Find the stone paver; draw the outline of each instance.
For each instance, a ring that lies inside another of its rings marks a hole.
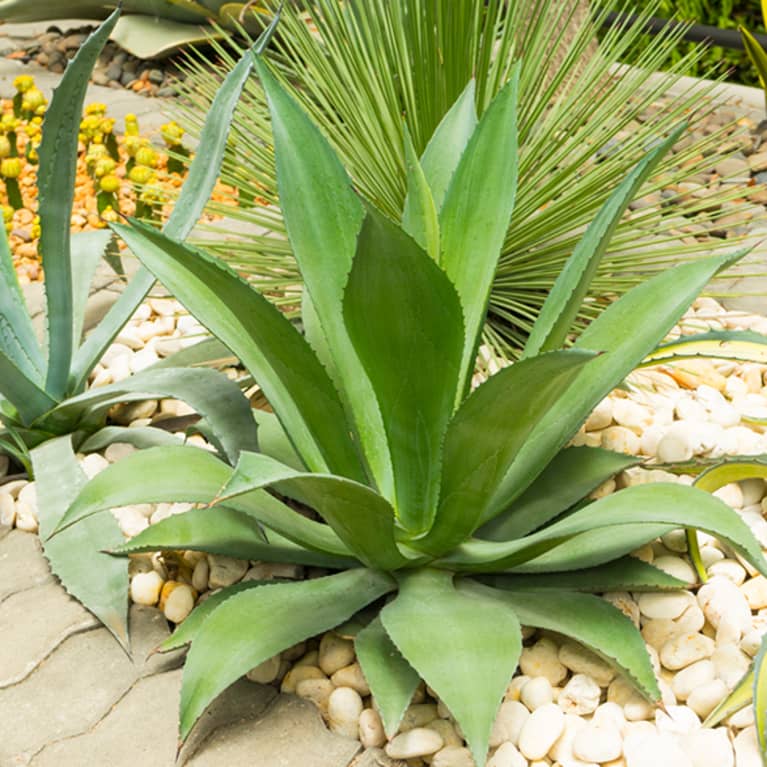
[[[150,654],[169,633],[167,622],[157,608],[133,606],[130,615],[132,658],[128,657],[105,629],[97,626],[95,619],[66,594],[47,568],[36,536],[14,530],[0,540],[0,580],[6,596],[0,605],[0,767],[81,767],[89,764],[116,767],[176,767],[176,758],[182,653]],[[226,767],[247,763],[267,767],[347,767],[359,750],[359,743],[328,732],[314,705],[294,697],[279,695],[274,688],[241,680],[219,697],[204,714],[184,748],[179,763],[197,767]]]

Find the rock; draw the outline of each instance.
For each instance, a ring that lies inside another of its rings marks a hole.
[[[734,758],[733,749],[728,736],[726,728],[721,727],[714,729],[702,728],[681,738],[680,742],[693,767],[734,767]]]
[[[760,574],[743,583],[740,589],[746,599],[751,610],[759,610],[767,607],[767,579]]]
[[[309,679],[318,679],[325,680],[326,676],[321,669],[315,666],[307,665],[297,665],[288,671],[282,681],[281,686],[281,692],[290,694],[295,692],[297,686],[301,681]]]
[[[522,673],[531,677],[545,677],[553,687],[561,683],[567,675],[567,670],[558,658],[558,645],[549,638],[542,638],[530,647],[523,648],[519,664]]]
[[[442,738],[434,731],[427,728],[419,727],[397,735],[385,746],[385,752],[391,759],[409,759],[431,755],[443,748]]]
[[[529,760],[542,759],[560,736],[564,730],[565,722],[565,716],[561,708],[557,704],[552,703],[542,706],[532,713],[523,726],[520,735],[518,747],[520,752]]]
[[[711,656],[716,648],[713,640],[699,633],[685,633],[674,637],[666,642],[662,647],[659,654],[661,662],[666,669],[673,670],[678,670],[698,661]]]
[[[349,687],[355,690],[363,697],[370,695],[370,689],[359,664],[356,662],[340,669],[331,676],[331,682],[337,687]]]
[[[593,713],[599,704],[601,693],[599,685],[588,675],[580,673],[574,675],[565,686],[560,693],[557,701],[560,708],[567,713],[581,715]]]
[[[748,161],[744,158],[734,157],[727,157],[718,161],[714,169],[717,174],[728,181],[742,181],[747,184],[750,179],[750,169]]]
[[[433,704],[421,703],[423,704],[413,704],[406,710],[399,727],[400,731],[403,732],[413,729],[423,727],[439,717],[437,706]]]
[[[629,682],[622,677],[618,677],[609,685],[607,693],[607,701],[614,703],[622,708],[625,718],[630,722],[636,722],[648,719],[653,715],[653,707]]]
[[[608,592],[601,595],[604,599],[612,604],[627,616],[638,629],[640,625],[640,611],[638,605],[628,592]]]
[[[686,734],[694,731],[700,728],[701,723],[698,717],[693,710],[686,706],[678,705],[668,705],[665,711],[658,709],[655,713],[656,728],[659,733],[680,734]]]
[[[713,710],[724,698],[728,692],[728,688],[722,680],[718,679],[714,679],[701,685],[690,693],[686,701],[687,706],[703,719],[709,715]]]
[[[180,623],[190,614],[194,607],[196,597],[191,587],[182,583],[177,586],[170,594],[167,598],[163,611],[166,618],[170,621],[177,624]]]
[[[741,730],[754,725],[755,721],[754,710],[752,705],[746,705],[738,711],[730,715],[726,720],[726,724],[730,727],[736,730]]]
[[[97,453],[90,453],[84,457],[80,463],[81,468],[86,475],[88,479],[91,479],[102,471],[109,467],[109,463],[104,457]]]
[[[489,744],[491,748],[508,741],[518,746],[520,734],[524,725],[531,715],[528,710],[521,702],[510,700],[502,702],[492,728]]]
[[[295,693],[297,696],[312,702],[318,707],[323,714],[327,714],[328,703],[330,696],[335,688],[330,680],[323,678],[308,678],[297,682],[295,686]]]
[[[600,686],[607,686],[615,676],[615,670],[599,657],[584,647],[573,642],[565,642],[560,649],[558,657],[561,663],[573,672],[588,675]]]
[[[587,419],[584,425],[587,432],[594,431],[600,431],[610,426],[612,421],[613,404],[611,398],[605,398],[596,406]]]
[[[347,687],[338,687],[329,695],[327,712],[328,718],[328,725],[332,732],[345,737],[356,739],[359,731],[359,718],[363,710],[363,703],[359,693]]]
[[[320,642],[319,653],[319,667],[329,676],[341,669],[351,664],[355,658],[354,646],[352,641],[341,637],[333,632],[327,632],[322,638]]]
[[[727,685],[728,689],[733,689],[740,679],[747,671],[751,664],[750,658],[734,644],[723,644],[718,646],[712,655],[711,659],[715,666],[717,676]]]
[[[209,581],[209,566],[207,558],[204,556],[195,564],[192,577],[192,585],[199,593],[207,589]]]
[[[707,570],[709,577],[722,576],[733,582],[735,585],[739,586],[745,581],[746,575],[745,569],[735,560],[725,558],[714,563]]]
[[[690,604],[691,596],[688,592],[680,591],[678,592],[646,592],[639,595],[637,602],[641,614],[648,618],[655,619],[668,619],[672,620],[679,617]]]
[[[631,734],[625,738],[623,745],[627,767],[692,767],[692,764],[677,740],[673,736],[666,734],[647,734],[635,735]]]
[[[431,763],[431,767],[475,767],[475,763],[468,748],[453,746],[446,746],[434,754]]]
[[[507,742],[500,745],[493,755],[488,761],[486,767],[528,767],[528,763],[524,756],[520,753],[514,744]]]
[[[685,421],[680,421],[671,426],[657,443],[657,460],[663,463],[672,463],[688,461],[694,456],[697,439],[692,428]]]
[[[760,503],[765,494],[765,484],[764,479],[757,477],[739,481],[740,488],[743,496],[743,505],[748,506],[754,504]],[[741,380],[733,377],[727,380]]]
[[[208,588],[212,590],[229,586],[241,580],[248,568],[248,562],[217,554],[209,554],[208,559],[209,569]]]
[[[611,426],[602,431],[602,448],[632,455],[639,453],[640,449],[640,441],[638,436],[631,430],[623,426]]]
[[[553,760],[559,763],[569,763],[577,761],[573,751],[573,744],[576,736],[580,730],[587,726],[587,722],[578,716],[571,714],[566,714],[563,732],[548,752],[548,757]]]
[[[8,493],[0,492],[0,526],[13,527],[16,519],[16,502],[12,496]]]
[[[380,716],[376,710],[372,708],[367,708],[362,711],[359,718],[359,740],[365,748],[377,747],[380,748],[386,743],[386,737]]]
[[[536,677],[529,680],[522,689],[520,695],[521,702],[526,706],[528,710],[533,711],[545,704],[553,702],[553,692],[551,683],[544,677]]]
[[[447,719],[435,719],[425,726],[429,729],[431,729],[438,733],[443,740],[445,746],[463,746],[464,742],[462,737],[458,735],[457,731],[451,722]]]
[[[677,673],[674,677],[672,683],[672,688],[677,699],[683,701],[687,699],[692,692],[700,686],[714,679],[716,675],[716,669],[713,662],[709,660],[702,660],[688,666]]]
[[[587,762],[606,762],[620,757],[622,753],[622,738],[618,729],[609,725],[599,725],[589,724],[577,733],[573,742],[573,751],[576,757]]]
[[[162,577],[153,570],[146,573],[138,573],[132,578],[130,586],[130,593],[132,601],[137,604],[153,606],[158,602],[161,590],[164,582]]]
[[[735,737],[733,743],[737,767],[761,767],[763,765],[758,744],[755,727],[752,726],[745,729]]]
[[[137,535],[149,526],[149,522],[143,514],[133,506],[126,506],[112,509],[112,514],[117,521],[121,531],[127,538],[131,538]]]
[[[246,677],[252,682],[264,684],[268,684],[276,680],[279,672],[281,663],[279,654],[268,659],[247,672]]]
[[[660,569],[678,579],[691,583],[696,583],[697,577],[694,568],[685,560],[680,557],[672,556],[661,556],[654,559],[653,564]]]
[[[111,463],[116,462],[136,451],[136,447],[129,443],[119,442],[109,444],[104,452],[104,457]]]
[[[744,633],[751,627],[751,612],[745,597],[739,588],[728,579],[721,576],[713,577],[698,590],[697,600],[707,619],[714,628],[718,628],[725,614],[729,623],[736,626]]]

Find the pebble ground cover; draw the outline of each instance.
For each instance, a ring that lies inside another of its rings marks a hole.
[[[664,693],[665,712],[654,710],[598,658],[555,635],[528,632],[519,673],[510,686],[492,734],[490,767],[609,765],[635,767],[662,765],[757,765],[759,758],[750,706],[727,720],[726,727],[703,729],[700,722],[743,675],[767,625],[762,613],[767,607],[767,582],[714,540],[702,539],[709,580],[701,589],[664,594],[604,594],[642,629]],[[767,452],[761,424],[766,412],[764,366],[695,361],[638,372],[630,379],[630,391],[616,391],[599,406],[576,439],[576,444],[597,445],[663,462]],[[250,671],[252,681],[274,684],[316,702],[333,730],[382,751],[381,762],[459,767],[473,764],[457,726],[428,689],[420,687],[398,733],[388,744],[348,636],[342,630],[301,644]],[[138,604],[158,605],[170,622],[181,625],[196,604],[218,588],[246,579],[314,577],[319,571],[182,552],[131,558],[131,598]],[[172,301],[153,300],[142,306],[93,373],[92,388],[123,379],[196,340],[204,330]],[[726,311],[714,301],[701,299],[674,334],[710,329],[746,327],[764,333],[765,318]],[[0,485],[0,521],[34,533],[37,527],[34,483],[18,480]],[[764,548],[767,544],[762,504],[766,486],[759,480],[726,487],[718,493],[747,521]],[[686,580],[695,580],[683,536],[671,534],[635,554]],[[190,413],[172,399],[119,407],[112,413],[115,422],[138,427]],[[190,508],[179,503],[117,509],[115,514],[127,538],[168,516]],[[640,482],[659,479],[689,482],[687,478],[639,468],[628,470],[596,491],[597,496]],[[131,445],[116,443],[100,454],[79,457],[90,477],[133,451]],[[178,432],[177,437],[204,445],[204,441]]]

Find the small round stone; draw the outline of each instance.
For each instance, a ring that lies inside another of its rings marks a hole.
[[[649,619],[668,619],[672,620],[679,617],[683,613],[690,603],[691,595],[687,592],[646,592],[639,595],[638,602],[640,613]]]
[[[690,693],[686,701],[686,705],[696,713],[699,717],[703,718],[707,717],[720,702],[724,699],[728,692],[728,688],[722,680],[718,679],[714,679],[701,685]]]
[[[622,755],[622,740],[620,731],[615,727],[608,725],[599,725],[589,724],[577,733],[573,742],[573,751],[576,757],[586,762],[594,762],[601,763],[616,759]]]
[[[170,593],[166,598],[163,612],[167,620],[177,624],[182,622],[190,614],[194,607],[196,597],[192,589],[189,585],[180,582]]]
[[[280,656],[276,655],[268,659],[252,669],[246,675],[247,678],[255,683],[268,684],[272,682],[277,678],[281,665]]]
[[[673,670],[678,670],[690,665],[695,662],[709,657],[713,654],[715,647],[714,641],[700,633],[686,633],[674,637],[666,642],[662,647],[659,654],[661,662],[666,669]]]
[[[431,755],[443,748],[443,742],[439,734],[429,728],[419,727],[395,736],[385,747],[385,753],[392,759],[411,759]]]
[[[549,638],[542,638],[530,647],[526,647],[522,651],[519,664],[523,674],[532,677],[545,677],[553,687],[561,683],[567,675],[567,669],[558,659],[558,645]]]
[[[162,577],[153,570],[146,573],[138,573],[132,578],[130,588],[132,601],[137,604],[147,605],[151,606],[156,605],[159,600],[162,587],[164,582]]]
[[[520,752],[529,760],[542,759],[560,736],[564,728],[565,722],[565,716],[562,710],[557,704],[549,703],[537,709],[532,713],[523,726],[520,735],[518,747]]]
[[[505,742],[499,746],[493,755],[488,761],[486,767],[528,767],[528,763],[524,756],[519,751],[513,743],[509,742]]]
[[[520,695],[520,701],[525,705],[528,710],[533,711],[545,704],[553,702],[553,691],[552,686],[548,679],[544,677],[536,677],[529,680],[526,685],[522,688]]]
[[[566,713],[581,715],[593,713],[599,705],[601,694],[601,689],[594,679],[585,674],[575,674],[564,687],[558,697],[558,705]]]
[[[530,716],[530,712],[520,701],[508,700],[502,703],[492,727],[489,744],[491,748],[508,741],[518,746],[521,730]]]
[[[453,746],[446,746],[434,754],[431,763],[431,767],[475,767],[475,763],[468,748]]]
[[[382,747],[386,741],[386,737],[380,716],[376,710],[372,708],[367,708],[360,713],[359,722],[359,739],[364,748]]]
[[[322,638],[320,642],[319,653],[319,665],[325,674],[330,676],[342,668],[348,666],[354,661],[355,657],[354,646],[352,641],[339,636],[333,632],[327,632]]]
[[[328,701],[328,723],[331,731],[341,736],[356,739],[359,731],[359,719],[363,709],[362,699],[356,691],[346,687],[338,687],[330,695]]]

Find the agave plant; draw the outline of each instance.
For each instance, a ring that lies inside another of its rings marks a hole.
[[[587,2],[547,0],[424,0],[368,1],[300,0],[286,7],[279,36],[269,50],[279,78],[323,130],[363,195],[394,220],[399,220],[407,190],[407,160],[400,137],[402,117],[425,167],[436,159],[422,154],[436,127],[472,76],[477,86],[464,107],[483,113],[507,79],[514,62],[520,59],[519,158],[520,189],[515,214],[505,240],[490,298],[485,342],[508,358],[517,358],[547,294],[584,229],[619,182],[655,140],[684,117],[692,116],[692,129],[711,107],[704,90],[684,88],[679,79],[703,53],[694,51],[663,74],[651,79],[677,45],[681,29],[655,36],[632,68],[615,68],[637,44],[643,24],[617,27],[603,33],[598,49],[594,40],[605,13],[618,7],[615,0],[600,3],[591,21]],[[238,191],[239,207],[214,208],[252,225],[265,236],[236,238],[229,230],[207,238],[204,244],[295,313],[297,288],[302,279],[297,258],[291,249],[279,205],[271,126],[262,91],[252,84],[237,112],[221,178]],[[610,298],[669,265],[722,246],[722,241],[679,243],[680,217],[707,224],[714,208],[737,193],[726,185],[704,200],[665,195],[662,209],[640,209],[622,220],[579,311],[576,332],[608,304]],[[224,65],[218,67],[207,53],[189,59],[177,119],[195,136],[221,78],[232,65],[231,40],[215,49]],[[648,195],[706,170],[723,143],[723,131],[700,140],[681,142],[636,196]],[[674,85],[679,95],[667,109],[658,109],[656,102]],[[641,13],[652,14],[653,3]]]
[[[263,31],[266,10],[257,4],[227,0],[122,0],[121,7],[125,14],[111,34],[113,39],[131,53],[141,58],[151,58],[166,56],[184,46],[205,42],[212,36],[222,36],[212,24],[234,31],[244,31],[257,34]],[[0,0],[0,19],[9,22],[25,22],[64,18],[82,18],[105,19],[119,3],[102,0],[77,0],[73,2],[59,2],[54,5],[46,0]]]
[[[756,70],[762,88],[765,92],[765,98],[767,101],[767,52],[749,30],[741,25],[739,29],[745,50]],[[767,0],[762,0],[761,5],[762,17],[763,23],[767,25]]]
[[[144,269],[138,271],[98,326],[83,340],[83,325],[89,286],[101,257],[108,251],[114,237],[108,230],[69,235],[76,166],[79,123],[89,73],[118,18],[117,11],[84,43],[56,90],[44,120],[38,176],[41,256],[45,273],[47,344],[39,344],[18,281],[3,227],[0,236],[0,451],[10,454],[32,475],[30,450],[64,434],[78,451],[98,450],[117,440],[141,447],[179,442],[171,433],[150,426],[137,429],[106,424],[108,411],[116,403],[170,396],[186,400],[208,422],[229,435],[215,447],[233,460],[241,449],[253,449],[256,444],[256,424],[238,386],[214,370],[172,367],[185,364],[188,353],[115,384],[84,392],[89,374],[154,284],[154,276]],[[115,520],[106,515],[43,545],[52,568],[72,595],[84,601],[126,647],[128,642],[126,608],[127,566],[100,552],[123,540]],[[206,129],[206,152],[190,167],[188,184],[165,228],[166,233],[183,240],[197,221],[215,184],[232,111],[253,63],[249,52],[223,85]],[[43,532],[48,524],[43,513],[40,521]],[[102,577],[93,579],[93,570],[101,571]],[[268,39],[272,26],[259,45]]]
[[[308,341],[272,303],[221,262],[142,223],[113,227],[167,288],[239,357],[262,388],[276,414],[260,413],[259,451],[242,450],[236,463],[193,446],[163,447],[137,451],[81,486],[68,439],[53,440],[35,451],[34,463],[44,466],[37,493],[57,538],[114,505],[185,500],[202,506],[164,520],[115,550],[116,554],[188,548],[248,559],[299,563],[327,568],[332,574],[303,582],[235,585],[206,600],[162,649],[191,642],[181,694],[181,737],[185,739],[209,702],[244,673],[284,649],[366,612],[355,648],[389,735],[395,732],[421,676],[448,706],[465,735],[478,766],[485,765],[490,728],[521,653],[520,624],[555,630],[593,647],[654,702],[661,696],[643,640],[628,618],[590,591],[681,587],[684,583],[627,554],[674,527],[693,526],[720,536],[764,573],[767,565],[749,529],[729,507],[703,490],[667,483],[632,487],[588,504],[583,496],[634,459],[599,449],[564,447],[595,404],[658,344],[701,288],[737,256],[715,257],[676,267],[631,290],[604,311],[567,351],[561,349],[598,261],[631,196],[680,134],[672,134],[641,161],[603,206],[558,278],[526,345],[524,357],[470,391],[475,358],[494,273],[515,202],[518,175],[516,137],[517,69],[476,124],[471,111],[472,83],[449,111],[428,144],[429,163],[420,164],[407,131],[408,187],[403,229],[354,192],[350,178],[315,124],[260,60],[257,68],[272,111],[281,206],[306,287],[302,312]],[[316,514],[299,513],[285,499],[299,501]]]

